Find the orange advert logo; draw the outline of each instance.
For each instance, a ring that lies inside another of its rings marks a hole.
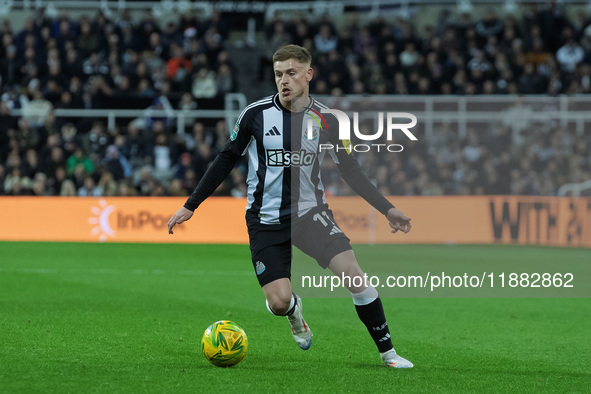
[[[412,219],[413,228],[409,234],[391,234],[387,220],[359,197],[331,197],[328,201],[338,225],[354,243],[499,243],[591,247],[591,198],[574,198],[515,196],[447,196],[443,197],[390,197],[391,201]],[[11,241],[135,242],[178,243],[223,243],[248,244],[248,236],[244,217],[246,198],[218,197],[210,198],[199,207],[191,220],[175,227],[174,235],[168,235],[167,221],[185,202],[186,198],[118,197],[93,198],[87,197],[0,197],[0,240]]]
[[[0,228],[0,240],[29,241],[121,242],[192,243],[247,243],[248,239],[244,216],[246,199],[240,199],[220,197],[207,200],[196,212],[191,220],[175,227],[174,235],[169,235],[167,229],[168,220],[185,202],[186,198],[155,198],[107,197],[103,198],[79,197],[0,197],[0,219],[3,224]]]

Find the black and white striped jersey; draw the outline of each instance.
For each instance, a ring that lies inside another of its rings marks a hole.
[[[294,113],[282,107],[277,94],[251,104],[240,115],[232,133],[228,148],[235,153],[248,152],[248,187],[246,215],[249,222],[255,221],[265,224],[273,224],[288,221],[292,214],[301,216],[312,208],[326,203],[323,186],[320,177],[319,143],[327,141],[329,135],[321,136],[317,126],[315,136],[310,137],[305,133],[308,119],[307,112],[311,109],[319,111],[319,105],[313,98],[308,108],[304,112]]]
[[[253,103],[244,109],[233,128],[230,139],[218,155],[185,205],[186,208],[193,210],[214,191],[228,174],[241,155],[248,154],[247,198],[246,217],[248,223],[274,224],[287,222],[294,217],[301,217],[312,208],[327,205],[320,174],[322,155],[319,151],[320,144],[344,145],[338,138],[338,124],[336,118],[329,114],[320,115],[321,109],[326,107],[312,98],[307,108],[301,112],[292,112],[284,108],[279,101],[279,95],[275,94]],[[343,177],[351,187],[381,212],[385,214],[392,206],[375,188],[361,170],[357,161],[345,148],[331,151],[331,155],[335,160]]]

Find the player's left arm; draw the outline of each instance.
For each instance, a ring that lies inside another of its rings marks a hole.
[[[335,151],[338,161],[337,166],[342,177],[351,188],[359,195],[380,212],[385,215],[388,220],[393,234],[400,230],[407,234],[411,229],[411,218],[406,216],[403,212],[398,209],[380,193],[362,170],[358,162],[355,158],[352,153],[344,149],[342,141],[337,141],[341,148]]]

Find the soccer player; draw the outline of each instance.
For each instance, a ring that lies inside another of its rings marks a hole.
[[[318,148],[321,143],[342,147],[331,152],[343,179],[362,197],[386,217],[394,234],[399,230],[407,234],[411,228],[410,219],[383,197],[361,170],[357,161],[338,139],[338,127],[335,116],[324,116],[328,125],[327,130],[313,137],[303,130],[307,110],[319,112],[326,107],[309,96],[309,84],[313,77],[310,54],[305,48],[289,44],[277,50],[273,57],[273,65],[278,93],[247,106],[238,118],[229,140],[210,166],[200,182],[186,202],[168,221],[168,230],[172,235],[174,226],[190,219],[196,209],[222,183],[240,157],[247,152],[249,165],[246,216],[253,267],[266,298],[268,311],[279,316],[287,316],[296,343],[305,350],[311,346],[312,333],[303,317],[301,298],[292,293],[290,278],[293,245],[317,260],[319,265],[332,271],[335,275],[353,278],[364,275],[356,259],[348,239],[340,229],[327,205],[320,176]],[[364,283],[359,287],[353,286],[353,280],[347,286],[360,319],[366,326],[379,351],[384,365],[395,368],[412,368],[413,364],[397,354],[393,347],[381,300],[375,288]]]

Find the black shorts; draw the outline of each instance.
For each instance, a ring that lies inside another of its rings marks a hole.
[[[255,223],[248,224],[248,229],[252,261],[254,269],[261,287],[277,279],[291,277],[292,245],[316,260],[322,268],[327,268],[332,258],[341,253],[351,249],[350,241],[338,226],[335,221],[331,210],[326,208],[317,208],[291,223],[268,225]]]

